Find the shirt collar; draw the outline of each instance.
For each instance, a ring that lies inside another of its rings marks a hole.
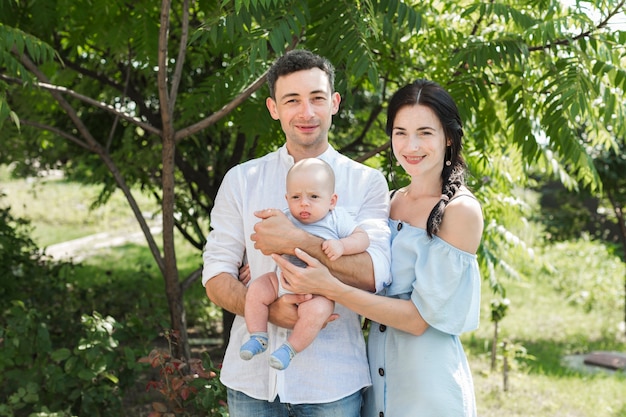
[[[328,163],[333,167],[333,162],[339,153],[337,152],[330,143],[326,150],[321,154],[316,157]],[[294,158],[288,153],[287,148],[285,143],[278,150],[279,158],[282,163],[289,169],[294,163]]]

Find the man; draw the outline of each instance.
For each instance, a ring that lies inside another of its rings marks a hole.
[[[211,231],[203,254],[204,266],[202,282],[211,301],[236,315],[222,367],[221,379],[227,389],[230,417],[270,416],[293,416],[356,417],[360,414],[361,390],[371,384],[359,316],[337,304],[335,320],[327,324],[313,343],[294,358],[289,368],[279,371],[268,366],[268,355],[285,341],[297,318],[297,304],[304,302],[311,296],[286,294],[270,305],[269,348],[246,363],[239,357],[239,347],[249,337],[243,317],[247,278],[240,281],[239,268],[246,257],[249,263],[249,274],[252,280],[276,268],[269,254],[294,254],[295,248],[300,248],[327,265],[337,278],[348,284],[371,291],[378,291],[388,282],[390,265],[388,217],[389,199],[386,181],[380,172],[355,162],[340,154],[329,145],[328,135],[333,115],[338,112],[341,97],[334,89],[334,69],[327,60],[304,50],[294,50],[277,59],[268,73],[269,97],[266,104],[272,118],[279,121],[286,138],[286,144],[277,151],[234,167],[224,177],[211,214]],[[337,178],[336,191],[341,197],[337,204],[347,209],[369,236],[371,242],[367,252],[330,261],[322,251],[322,239],[307,233],[293,225],[281,211],[285,207],[285,180],[288,169],[296,162],[308,157],[318,157],[331,165]]]

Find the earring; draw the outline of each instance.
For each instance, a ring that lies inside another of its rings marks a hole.
[[[450,160],[446,160],[445,163],[445,165],[449,167],[450,165],[451,167],[451,162]]]

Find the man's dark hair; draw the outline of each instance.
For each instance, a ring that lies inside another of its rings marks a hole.
[[[277,59],[268,71],[267,79],[270,95],[275,100],[275,85],[278,78],[298,71],[319,68],[327,74],[331,90],[331,94],[334,90],[334,85],[335,71],[333,65],[325,58],[315,54],[307,50],[299,49],[289,51],[281,57]]]

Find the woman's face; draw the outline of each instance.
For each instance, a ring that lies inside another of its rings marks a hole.
[[[437,116],[428,106],[419,105],[405,106],[399,109],[394,119],[391,137],[394,155],[406,172],[412,177],[423,175],[430,173],[440,176],[443,169],[448,144],[440,121]]]

